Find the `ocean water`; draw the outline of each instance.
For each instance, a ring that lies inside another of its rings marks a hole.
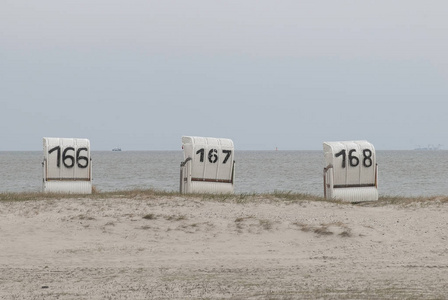
[[[235,151],[236,168],[235,183],[235,193],[259,193],[279,191],[307,193],[323,197],[323,174],[324,162],[323,151]],[[177,191],[179,187],[179,167],[183,157],[182,151],[124,151],[120,152],[104,151],[92,151],[91,155],[93,163],[93,182],[98,191],[109,191],[139,188],[152,188],[168,191]],[[448,169],[445,164],[448,160],[448,151],[377,151],[377,162],[379,166],[379,195],[404,196],[423,196],[448,195]],[[0,152],[0,192],[23,192],[40,191],[42,184],[42,165],[43,155],[42,151],[24,152]]]

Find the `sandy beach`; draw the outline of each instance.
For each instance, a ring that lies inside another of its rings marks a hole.
[[[147,195],[128,197],[117,194],[110,197],[67,197],[20,201],[0,201],[0,299],[446,299],[448,294],[448,203],[446,198],[416,201],[409,203],[349,204],[310,200],[285,200],[267,196],[235,196],[209,199],[205,196]]]

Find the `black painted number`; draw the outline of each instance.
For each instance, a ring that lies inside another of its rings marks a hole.
[[[364,149],[363,152],[364,158],[363,163],[364,167],[371,167],[373,163],[372,158],[372,151],[369,149]]]
[[[81,151],[87,151],[88,153],[88,148],[84,147],[80,148],[76,151],[76,157],[67,151],[71,151],[75,152],[75,148],[71,147],[68,147],[63,150],[61,156],[61,147],[59,146],[55,146],[57,147],[54,147],[48,151],[49,154],[54,153],[52,152],[57,151],[57,167],[60,168],[61,162],[62,160],[62,164],[67,168],[73,168],[75,165],[75,161],[79,168],[87,168],[89,163],[89,160],[87,156],[85,156],[81,155]]]
[[[210,150],[208,154],[208,159],[210,163],[216,163],[218,159],[217,151],[218,153],[217,149],[210,149]]]
[[[357,152],[355,151],[357,150],[353,149],[349,151],[349,157],[348,155],[349,161],[349,163],[351,167],[355,167],[359,165],[359,160],[357,156],[352,155],[352,153]]]
[[[66,153],[69,151],[74,151],[76,150],[72,147],[68,147],[64,149],[62,156],[62,161],[65,167],[67,168],[71,168],[73,167],[75,163],[75,159],[73,155],[70,155]],[[67,159],[70,162],[68,163],[67,164]]]
[[[364,159],[363,160],[363,166],[368,168],[372,166],[373,162],[372,157],[373,152],[369,149],[364,149],[363,152]],[[355,155],[352,153],[356,153],[356,149],[350,149],[348,153],[348,158],[349,164],[351,167],[355,167],[359,165],[359,158]],[[342,156],[342,168],[345,168],[347,163],[346,164],[346,160],[347,154],[345,149],[344,149],[334,155],[336,158],[340,156]]]
[[[339,152],[335,154],[335,156],[336,158],[342,155],[342,168],[345,168],[346,164],[346,150],[344,149]]]
[[[61,150],[60,146],[57,146],[55,147],[51,149],[50,149],[48,153],[50,154],[56,150],[57,150],[57,166],[59,169],[60,165],[60,158]]]
[[[210,149],[208,152],[207,157],[209,162],[212,163],[216,163],[218,160],[219,159],[218,154],[218,150],[216,149]],[[222,150],[222,153],[225,154],[224,161],[221,163],[226,164],[231,155],[232,151],[232,150]],[[200,155],[199,161],[201,162],[204,162],[205,150],[206,149],[202,148],[197,151],[195,153]]]
[[[231,155],[231,152],[233,151],[229,150],[222,150],[223,153],[226,154],[226,155],[223,161],[223,164],[225,164],[228,160]]]
[[[87,156],[81,156],[80,153],[82,151],[86,151],[88,154],[88,148],[84,147],[80,148],[78,148],[76,156],[77,158],[77,164],[79,168],[87,168],[89,163],[89,160]],[[84,164],[81,163],[81,161],[84,161]]]
[[[203,162],[204,160],[204,150],[205,152],[204,148],[200,149],[196,152],[196,154],[200,154],[200,162]]]

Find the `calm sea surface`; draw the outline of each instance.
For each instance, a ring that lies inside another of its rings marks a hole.
[[[324,164],[323,151],[235,151],[236,168],[235,185],[235,193],[258,193],[278,191],[288,191],[313,194],[323,196],[323,179],[322,175]],[[159,190],[174,191],[179,190],[179,165],[183,158],[183,151],[125,151],[121,152],[103,151],[92,151],[94,185],[100,191],[109,191],[139,188],[154,188]],[[448,195],[448,151],[377,151],[377,162],[379,166],[379,195],[421,196],[436,195]],[[42,166],[43,154],[40,150],[33,152],[0,152],[0,192],[20,192],[40,191],[42,183]]]

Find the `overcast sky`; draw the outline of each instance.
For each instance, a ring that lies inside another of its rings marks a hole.
[[[409,149],[430,144],[448,146],[448,2],[403,0],[373,1],[274,1],[270,0],[196,1],[41,0],[37,1],[0,0],[0,150],[42,150],[42,137],[77,137],[90,139],[92,150],[109,150],[118,145],[125,150],[181,150],[181,135],[224,137],[233,139],[237,150],[320,150],[324,141],[367,139],[378,149]]]

